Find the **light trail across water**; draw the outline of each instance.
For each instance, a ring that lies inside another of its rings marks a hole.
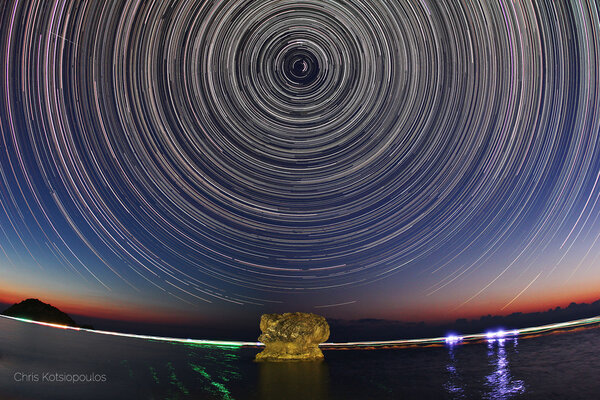
[[[459,344],[487,341],[491,342],[517,338],[529,338],[562,331],[569,331],[582,328],[590,328],[600,324],[600,316],[594,317],[519,329],[463,335],[453,335],[441,337],[379,341],[357,341],[353,342],[323,343],[319,346],[324,350],[338,350],[396,348],[423,347],[447,345],[451,346]],[[90,329],[61,325],[6,316],[1,317],[27,323],[68,330],[81,331],[105,335],[177,343],[198,346],[235,348],[257,348],[265,346],[262,342],[240,341],[227,341],[213,340],[191,339],[146,335],[132,334]]]

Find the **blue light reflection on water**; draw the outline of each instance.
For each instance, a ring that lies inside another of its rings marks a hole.
[[[488,355],[489,363],[494,367],[494,371],[486,377],[486,385],[491,390],[486,394],[485,398],[493,400],[497,400],[510,399],[516,395],[525,393],[525,384],[523,380],[518,379],[514,379],[511,373],[506,347],[508,340],[504,338],[488,341]],[[515,351],[518,345],[518,339],[513,337],[512,341]]]
[[[461,376],[458,371],[456,363],[455,350],[455,343],[449,343],[448,349],[449,351],[449,361],[446,366],[446,368],[449,377],[447,382],[444,384],[444,388],[451,394],[456,398],[460,399],[464,398],[464,391],[463,384]]]
[[[521,379],[514,378],[511,372],[509,357],[506,346],[512,346],[512,353],[518,354],[518,338],[515,336],[506,337],[505,332],[500,332],[488,334],[486,339],[488,364],[492,371],[485,378],[484,385],[487,390],[482,394],[482,398],[492,400],[508,400],[525,393],[526,389],[525,382]],[[460,342],[452,340],[446,342],[449,357],[446,367],[448,379],[444,386],[447,391],[453,398],[458,399],[465,398],[465,389],[460,366],[458,365],[456,352],[461,350],[458,349]]]

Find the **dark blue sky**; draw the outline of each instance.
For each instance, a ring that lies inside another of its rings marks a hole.
[[[203,2],[55,1],[39,2],[8,0],[1,5],[0,63],[0,300],[10,302],[33,296],[45,299],[73,312],[124,319],[214,323],[276,311],[309,311],[342,318],[383,318],[407,320],[440,320],[491,313],[536,310],[600,297],[599,138],[600,21],[597,4],[582,1],[566,4],[517,2],[343,1]]]

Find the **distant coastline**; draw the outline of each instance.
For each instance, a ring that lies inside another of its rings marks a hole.
[[[360,319],[354,320],[332,319],[328,318],[333,338],[337,341],[372,340],[391,340],[401,338],[411,338],[444,336],[451,333],[462,334],[472,334],[497,329],[518,329],[600,316],[600,299],[590,303],[571,303],[565,308],[557,307],[546,311],[526,313],[516,312],[505,316],[489,315],[482,316],[477,319],[468,320],[463,318],[448,323],[440,324],[420,322],[407,322],[383,319]]]

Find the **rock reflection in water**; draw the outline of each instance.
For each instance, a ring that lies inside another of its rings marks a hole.
[[[312,399],[316,400],[329,398],[329,370],[326,361],[317,361],[315,362],[267,362],[259,364],[259,386],[260,398],[265,400],[294,399]]]

